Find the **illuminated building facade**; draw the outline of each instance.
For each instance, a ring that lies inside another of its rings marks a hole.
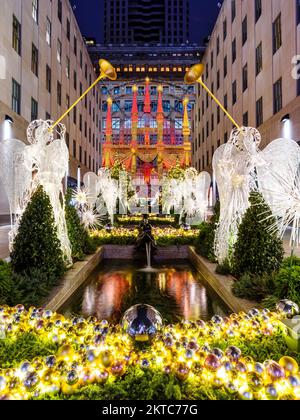
[[[150,79],[146,78],[143,84],[128,86],[126,97],[131,99],[121,103],[116,97],[108,97],[105,103],[106,118],[103,122],[104,141],[103,148],[103,166],[111,167],[118,162],[122,163],[128,171],[135,175],[141,175],[149,183],[151,176],[160,177],[167,171],[177,165],[184,167],[190,166],[191,160],[190,128],[188,115],[189,109],[189,98],[184,96],[182,101],[178,103],[177,111],[172,111],[168,100],[166,104],[163,86],[150,83]]]

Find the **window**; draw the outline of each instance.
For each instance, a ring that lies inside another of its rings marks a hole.
[[[220,87],[220,72],[218,69],[217,74],[217,91]]]
[[[224,134],[224,143],[225,145],[228,141],[228,134],[226,131]]]
[[[232,62],[233,64],[236,60],[237,54],[236,43],[236,39],[234,39],[232,43]]]
[[[243,21],[242,24],[242,45],[243,45],[247,42],[248,34],[248,29],[247,16],[246,16]]]
[[[227,75],[227,70],[228,72],[227,65],[227,56],[225,56],[224,61],[224,79]]]
[[[58,0],[58,11],[57,9],[58,14],[58,18],[61,23],[62,21],[62,0]]]
[[[212,114],[211,119],[211,130],[213,133],[214,129],[214,123],[215,119],[214,118],[214,114]]]
[[[73,83],[73,85],[75,90],[77,90],[77,73],[74,69],[73,78],[74,85]]]
[[[275,54],[282,44],[282,40],[281,23],[281,12],[278,17],[276,19],[273,24],[273,54]]]
[[[35,22],[38,24],[38,12],[39,4],[39,0],[32,0],[32,16]]]
[[[218,35],[217,40],[217,57],[219,55],[220,49],[220,38]]]
[[[220,122],[220,114],[221,116],[220,111],[220,107],[218,107],[217,110],[217,124],[221,123]]]
[[[74,55],[77,56],[77,39],[74,35]]]
[[[73,157],[76,158],[76,142],[77,141],[73,140]]]
[[[71,20],[67,19],[67,32],[66,30],[67,34],[67,38],[70,42],[70,21]]]
[[[77,122],[77,109],[78,108],[74,107],[73,112],[73,122],[76,126]]]
[[[255,0],[255,22],[257,22],[262,14],[262,0]]]
[[[51,70],[49,66],[47,64],[46,67],[46,88],[49,93],[51,93]]]
[[[226,110],[228,107],[228,96],[229,95],[225,94],[224,99],[224,106]]]
[[[51,22],[48,16],[46,19],[46,42],[50,47],[51,45],[52,28]]]
[[[273,102],[274,114],[278,113],[282,108],[282,78],[281,78],[274,84],[273,89]]]
[[[233,0],[231,2],[231,11],[232,23],[235,19],[236,15],[236,2],[237,1]]]
[[[256,76],[262,71],[263,65],[262,48],[262,43],[260,43],[256,49]]]
[[[245,92],[247,90],[248,86],[248,64],[245,64],[243,68],[242,78],[243,92]]]
[[[12,41],[12,45],[15,51],[20,55],[21,55],[21,25],[15,16],[13,16],[13,28]]]
[[[62,103],[62,86],[60,82],[58,80],[57,85],[57,102],[60,107]]]
[[[243,115],[243,125],[244,127],[248,127],[249,123],[248,116],[248,112],[245,112]]]
[[[69,80],[70,78],[70,60],[68,56],[66,58],[66,76]]]
[[[12,81],[12,110],[18,114],[20,115],[21,111],[21,87],[19,83],[17,83],[13,78]]]
[[[81,70],[83,66],[83,54],[81,50],[80,52],[80,66]]]
[[[58,63],[61,63],[62,51],[62,44],[60,40],[58,38],[57,43],[57,59]]]
[[[258,127],[263,124],[263,98],[261,97],[256,103],[256,126]]]
[[[211,70],[213,68],[214,64],[214,51],[211,51]]]
[[[36,45],[32,44],[32,53],[31,68],[32,72],[38,77],[39,58],[38,49],[34,46]]]
[[[225,42],[225,40],[227,36],[227,21],[226,18],[223,22],[223,39]]]
[[[237,101],[237,83],[235,80],[232,85],[232,104],[234,105]]]
[[[38,119],[38,102],[33,98],[31,98],[31,121],[34,121]]]

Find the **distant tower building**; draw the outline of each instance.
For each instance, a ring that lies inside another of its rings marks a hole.
[[[186,43],[189,39],[189,0],[105,0],[105,8],[104,12],[105,18],[105,44],[150,44],[177,45]]]

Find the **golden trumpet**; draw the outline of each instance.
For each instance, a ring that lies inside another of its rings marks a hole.
[[[210,90],[203,81],[202,79],[202,75],[204,71],[205,68],[203,64],[199,63],[191,67],[189,71],[186,74],[184,80],[186,84],[192,84],[199,83],[223,111],[235,126],[240,130],[241,130],[241,128],[221,103]]]
[[[99,60],[100,74],[100,75],[90,87],[77,99],[61,117],[49,128],[49,131],[53,131],[53,130],[70,112],[94,87],[98,84],[100,80],[107,78],[110,80],[115,81],[117,78],[117,74],[113,66],[107,60],[101,59]]]

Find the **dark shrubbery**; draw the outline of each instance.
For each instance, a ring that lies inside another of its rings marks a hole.
[[[40,186],[33,195],[23,215],[14,244],[14,249],[11,255],[11,262],[14,273],[27,275],[34,269],[38,269],[50,277],[59,278],[64,274],[65,270],[63,255],[57,235],[57,230],[55,224],[53,212],[49,197]]]
[[[249,198],[251,205],[246,212],[239,228],[238,237],[235,247],[233,257],[233,269],[235,274],[239,277],[246,273],[258,276],[265,274],[271,274],[279,269],[283,259],[284,253],[282,242],[276,232],[270,231],[270,227],[276,222],[269,207],[265,202],[261,194],[252,191]]]
[[[69,190],[66,196],[65,203],[65,213],[69,239],[71,244],[72,252],[72,257],[74,262],[80,260],[84,258],[85,254],[93,254],[96,250],[96,244],[85,229],[81,222],[76,209],[71,203],[71,190]]]
[[[216,262],[216,258],[214,253],[215,231],[219,220],[220,214],[220,207],[219,202],[217,202],[214,211],[214,215],[209,223],[205,222],[201,224],[198,238],[196,246],[196,251],[202,256],[212,262]]]

